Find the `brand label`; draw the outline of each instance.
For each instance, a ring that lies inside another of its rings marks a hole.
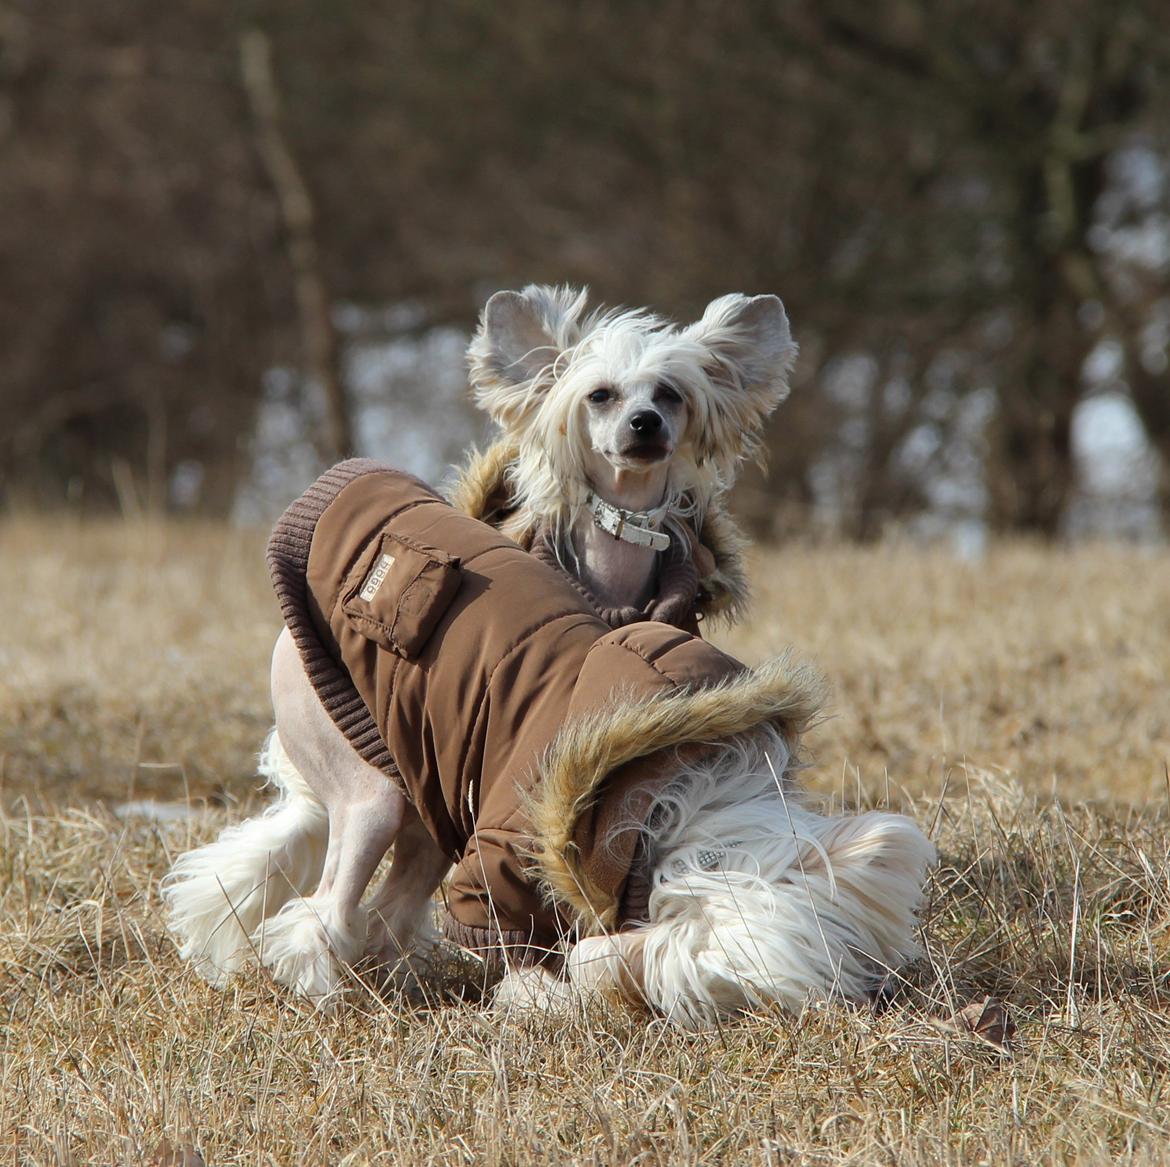
[[[360,599],[366,602],[371,602],[385,579],[395,561],[395,557],[388,554],[382,554],[365,580],[359,593]]]

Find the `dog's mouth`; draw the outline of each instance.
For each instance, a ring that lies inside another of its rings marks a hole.
[[[657,442],[649,443],[634,444],[618,451],[619,457],[635,462],[645,464],[650,464],[667,460],[673,452],[669,446]]]

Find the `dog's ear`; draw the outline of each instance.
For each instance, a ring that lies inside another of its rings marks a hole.
[[[520,292],[506,291],[496,292],[486,303],[478,328],[468,350],[473,399],[507,431],[519,428],[553,383],[557,358],[579,339],[579,319],[586,303],[587,291],[570,288],[530,285]]]
[[[710,302],[701,320],[684,329],[681,335],[705,349],[702,363],[713,390],[702,416],[696,418],[696,451],[699,458],[715,460],[725,477],[734,472],[735,462],[757,450],[762,423],[789,394],[788,377],[798,352],[782,302],[775,295],[746,296],[735,292]]]
[[[704,346],[710,353],[709,374],[727,383],[729,387],[754,397],[758,407],[769,413],[788,395],[788,376],[797,354],[782,301],[774,295],[747,296],[733,293],[712,301],[699,321],[684,330],[684,335]]]

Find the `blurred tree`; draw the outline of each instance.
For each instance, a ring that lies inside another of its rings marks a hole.
[[[0,342],[6,355],[0,385],[7,425],[0,427],[0,493],[44,504],[72,498],[97,505],[165,506],[170,470],[184,462],[200,469],[205,507],[225,511],[247,450],[261,373],[276,360],[286,332],[287,290],[273,275],[279,258],[277,216],[257,169],[231,58],[221,54],[226,6],[206,3],[169,6],[114,2],[107,4],[4,5],[2,84],[7,114],[0,142],[0,264],[5,274],[0,306]]]
[[[258,151],[263,159],[279,205],[288,241],[288,255],[299,316],[305,367],[324,393],[326,422],[325,451],[327,461],[338,461],[353,454],[352,421],[339,366],[338,343],[329,294],[321,274],[314,203],[287,142],[282,124],[280,96],[273,67],[270,38],[262,30],[250,28],[241,35],[240,48],[242,78],[256,123]]]
[[[1161,512],[1170,531],[1170,293],[1170,152],[1156,135],[1136,138],[1129,150],[1118,151],[1112,158],[1110,186],[1097,224],[1093,229],[1091,258],[1106,329],[1118,340],[1124,355],[1124,380],[1161,464],[1160,490]],[[1170,118],[1170,102],[1161,111]]]
[[[891,159],[891,165],[916,170],[935,192],[942,217],[886,202],[881,209],[898,234],[939,232],[944,247],[953,226],[951,211],[963,209],[977,229],[954,236],[950,266],[963,265],[955,295],[940,295],[932,313],[943,328],[961,327],[977,308],[998,304],[1004,343],[985,370],[995,383],[997,405],[988,470],[992,515],[998,526],[1050,535],[1057,531],[1075,482],[1070,428],[1087,356],[1099,339],[1082,310],[1112,299],[1091,241],[1109,179],[1109,162],[1121,148],[1143,133],[1157,134],[1165,151],[1170,94],[1170,49],[1163,5],[1142,0],[1103,5],[1087,0],[1026,5],[1000,0],[973,5],[967,0],[887,0],[878,4],[827,0],[784,7],[783,24],[843,92],[908,126],[920,146],[918,158]],[[1162,427],[1168,395],[1138,377],[1131,388],[1153,437]],[[899,270],[899,301],[914,293],[916,281],[903,264]]]

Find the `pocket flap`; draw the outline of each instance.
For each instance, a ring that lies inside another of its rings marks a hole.
[[[385,533],[360,556],[342,590],[342,609],[350,624],[365,637],[404,658],[411,659],[420,652],[458,590],[461,580],[460,562],[458,558],[403,537]]]

